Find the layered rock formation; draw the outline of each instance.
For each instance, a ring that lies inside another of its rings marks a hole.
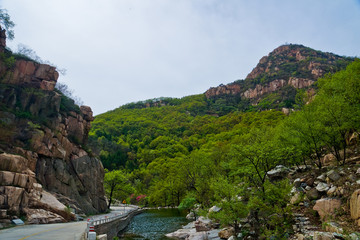
[[[247,76],[245,80],[241,80],[225,85],[221,84],[220,86],[211,88],[204,93],[208,99],[230,96],[237,96],[241,99],[246,100],[250,100],[254,106],[263,98],[270,93],[280,93],[286,87],[291,87],[295,89],[310,88],[318,78],[323,77],[325,73],[338,71],[346,66],[353,59],[341,57],[330,53],[325,53],[308,48],[301,45],[290,45],[279,46],[268,55],[262,58],[257,65]]]
[[[75,209],[79,213],[98,213],[106,210],[106,203],[104,195],[103,180],[104,172],[101,162],[86,151],[87,136],[90,129],[90,124],[93,119],[91,108],[86,106],[77,107],[73,101],[54,89],[59,74],[54,67],[15,57],[0,44],[1,51],[0,66],[0,183],[0,201],[1,217],[5,218],[14,215],[26,215],[29,221],[33,223],[44,222],[58,222],[70,219],[71,215],[65,205]],[[6,43],[3,37],[0,41]]]

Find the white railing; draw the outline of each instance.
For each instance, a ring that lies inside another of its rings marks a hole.
[[[94,226],[99,225],[113,221],[117,219],[126,217],[130,214],[129,213],[133,211],[134,210],[128,210],[120,214],[116,213],[115,214],[115,215],[110,217],[106,216],[102,217],[104,218],[91,220],[88,222],[93,223],[90,225]]]
[[[109,217],[106,215],[103,217],[99,219],[88,219],[87,223],[87,227],[86,231],[87,235],[89,232],[90,226],[95,226],[100,225],[102,224],[111,222],[115,220],[128,217],[128,215],[132,212],[137,210],[135,209],[134,209],[125,210],[125,211],[121,213],[111,213],[114,214],[113,216]]]

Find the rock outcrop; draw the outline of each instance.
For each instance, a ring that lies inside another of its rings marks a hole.
[[[0,179],[0,207],[3,216],[8,217],[13,216],[26,215],[30,223],[60,222],[73,218],[68,207],[75,209],[77,213],[95,214],[106,210],[106,201],[104,195],[103,181],[104,171],[101,162],[86,151],[86,146],[88,135],[93,118],[91,108],[86,106],[77,107],[73,101],[54,89],[59,75],[54,67],[21,58],[17,58],[5,48],[5,41],[3,32],[0,27],[0,48],[3,53],[0,63]]]
[[[225,85],[222,84],[217,87],[213,87],[207,90],[205,94],[208,99],[214,98],[234,96],[242,100],[249,100],[254,105],[258,104],[262,98],[271,93],[279,93],[283,100],[295,101],[293,99],[284,99],[284,95],[289,91],[289,88],[296,89],[311,88],[318,78],[323,77],[326,72],[334,72],[343,68],[352,60],[329,53],[325,53],[308,48],[301,45],[294,45],[290,44],[281,46],[272,51],[268,56],[263,56],[257,65],[247,76],[244,80],[238,80],[232,83]],[[285,96],[287,98],[290,96]]]

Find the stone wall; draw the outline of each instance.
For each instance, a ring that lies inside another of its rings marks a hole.
[[[141,210],[136,210],[128,214],[126,217],[120,218],[110,222],[95,226],[95,233],[96,231],[97,235],[102,234],[107,234],[108,239],[112,239],[117,236],[118,236],[118,233],[125,229],[129,224],[134,216],[139,214],[143,212],[143,210],[139,209]]]

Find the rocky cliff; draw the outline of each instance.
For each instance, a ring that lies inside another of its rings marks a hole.
[[[272,98],[265,99],[274,107],[279,107],[279,104],[274,104],[281,102],[288,102],[288,108],[295,102],[295,97],[296,89],[305,89],[310,87],[315,83],[318,78],[323,77],[325,73],[331,73],[342,69],[354,59],[343,57],[330,53],[326,53],[319,51],[300,45],[293,45],[291,44],[278,47],[266,56],[260,59],[259,63],[248,75],[245,80],[239,80],[229,84],[211,88],[205,92],[206,98],[212,99],[232,97],[236,96],[243,101],[248,101],[253,105],[257,105],[271,94],[273,94]],[[280,100],[275,95],[281,96]]]
[[[29,222],[56,222],[68,220],[73,217],[65,207],[75,208],[77,213],[98,213],[106,210],[106,201],[104,195],[103,181],[104,171],[101,162],[86,151],[87,138],[93,116],[90,107],[84,106],[78,107],[73,101],[54,89],[59,75],[54,67],[36,62],[13,54],[5,48],[5,32],[0,28],[0,147],[0,218],[8,218],[13,215],[25,215]]]

